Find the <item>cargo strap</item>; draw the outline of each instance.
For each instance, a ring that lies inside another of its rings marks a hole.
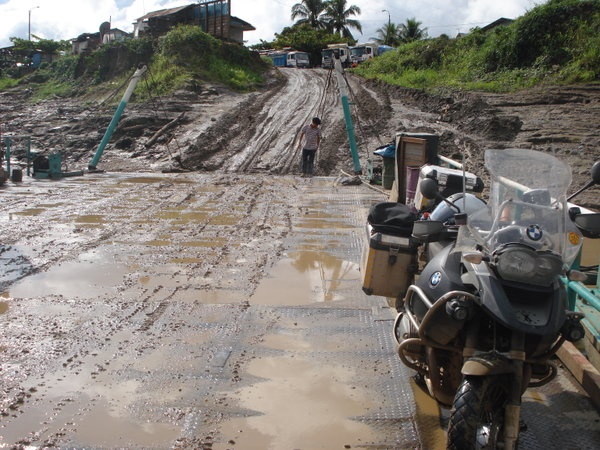
[[[389,248],[388,265],[393,265],[397,262],[399,251],[399,247],[395,247],[391,246]]]

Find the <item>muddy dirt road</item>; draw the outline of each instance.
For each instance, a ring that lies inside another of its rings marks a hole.
[[[361,289],[360,261],[367,207],[383,195],[366,186],[340,186],[330,177],[270,176],[227,174],[160,174],[104,173],[53,181],[26,180],[4,186],[2,216],[2,297],[0,301],[0,448],[122,448],[241,449],[444,448],[443,415],[413,383],[411,372],[399,364],[391,331],[394,315],[384,298],[366,296]],[[531,391],[525,399],[526,448],[592,448],[598,437],[598,414],[568,373],[562,371],[556,381],[543,388]]]
[[[240,95],[207,85],[201,92],[182,92],[155,105],[132,105],[98,166],[107,172],[49,182],[25,176],[22,183],[9,182],[1,189],[0,286],[0,448],[132,448],[233,449],[442,448],[444,416],[413,385],[410,373],[399,364],[391,334],[393,312],[383,298],[365,296],[360,287],[360,261],[367,208],[387,195],[366,186],[342,186],[337,178],[341,169],[352,171],[335,83],[326,71],[285,70],[260,92]],[[414,92],[386,89],[377,84],[349,79],[362,114],[356,124],[363,153],[391,140],[397,131],[441,132],[445,155],[467,147],[477,161],[476,150],[500,130],[529,143],[524,131],[515,132],[515,104],[487,107],[472,99],[422,99]],[[58,99],[27,106],[27,92],[13,91],[1,95],[5,135],[31,135],[34,150],[61,149],[69,170],[85,169],[94,152],[111,114],[91,114],[87,105]],[[565,371],[545,389],[533,390],[525,400],[526,448],[593,448],[598,441],[598,413]],[[317,177],[303,180],[298,175],[297,130],[314,114],[324,118],[324,140],[317,164]],[[470,132],[464,110],[477,108],[480,123],[491,123],[486,134]],[[177,126],[146,147],[157,131],[184,112]],[[594,139],[594,132],[578,130],[578,134]],[[598,155],[585,145],[581,155]],[[500,119],[485,118],[492,109]]]
[[[208,171],[253,173],[265,175],[299,173],[299,153],[297,139],[301,126],[317,115],[322,118],[323,140],[316,167],[317,175],[338,176],[341,169],[351,173],[353,168],[336,80],[331,71],[317,70],[276,69],[260,91],[247,94],[234,93],[220,86],[205,85],[177,92],[168,98],[153,97],[151,102],[129,104],[118,127],[100,161],[99,168],[111,171],[150,172],[171,171]],[[378,166],[382,160],[371,153],[378,147],[393,141],[398,132],[434,133],[440,136],[439,154],[465,160],[467,169],[485,178],[482,153],[488,148],[529,148],[555,153],[573,167],[573,191],[587,183],[591,166],[600,154],[600,87],[596,85],[555,87],[547,86],[509,94],[455,93],[441,96],[365,80],[346,74],[351,99],[355,133],[363,168],[368,157]],[[32,150],[41,154],[60,152],[66,170],[86,169],[95,152],[115,110],[107,100],[118,92],[97,90],[95,96],[82,99],[53,99],[34,104],[29,103],[31,91],[23,86],[0,93],[2,113],[1,132],[5,135],[26,135],[32,138]],[[577,198],[579,205],[600,210],[597,192],[591,191]],[[16,140],[15,155],[24,164],[25,144]]]

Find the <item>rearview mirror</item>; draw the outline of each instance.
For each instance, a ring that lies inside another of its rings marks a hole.
[[[426,199],[430,200],[435,199],[439,196],[438,183],[434,179],[430,178],[424,178],[419,182],[419,186],[420,192]]]
[[[600,184],[600,161],[596,161],[592,167],[591,172],[591,177],[595,184]]]

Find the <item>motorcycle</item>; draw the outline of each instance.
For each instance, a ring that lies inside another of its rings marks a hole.
[[[403,363],[417,372],[417,378],[439,404],[451,408],[447,436],[447,449],[515,449],[519,438],[521,398],[527,388],[544,385],[556,377],[557,369],[551,359],[565,340],[576,341],[584,336],[580,313],[569,310],[562,276],[583,281],[583,273],[569,269],[580,251],[583,236],[600,238],[600,214],[583,214],[576,208],[569,209],[566,193],[571,181],[570,167],[553,156],[532,150],[506,149],[485,151],[485,164],[491,177],[489,199],[486,203],[467,193],[441,200],[428,219],[414,222],[412,235],[426,250],[426,264],[397,305],[399,313],[394,323],[394,335],[398,344],[398,355]],[[440,196],[436,181],[424,178],[419,189],[424,197],[432,199]],[[600,182],[600,160],[592,169],[592,180],[584,189]]]

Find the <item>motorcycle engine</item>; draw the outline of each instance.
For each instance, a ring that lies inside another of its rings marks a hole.
[[[414,338],[418,338],[418,330],[414,326],[405,313],[401,312],[396,317],[393,330],[396,341],[400,345],[407,339]],[[422,346],[418,345],[410,345],[404,350],[410,355],[412,359],[417,359],[420,354],[421,354]]]

